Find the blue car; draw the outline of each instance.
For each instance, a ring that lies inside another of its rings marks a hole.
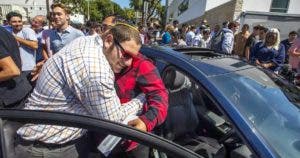
[[[300,92],[298,88],[292,85],[280,76],[266,70],[248,64],[248,63],[233,56],[224,56],[207,49],[195,48],[180,48],[176,49],[164,47],[149,47],[145,46],[141,50],[142,53],[153,61],[158,68],[166,87],[169,91],[169,104],[168,115],[165,123],[160,129],[158,133],[164,137],[190,149],[199,154],[205,157],[224,157],[237,158],[251,157],[272,158],[276,157],[291,158],[297,158],[300,154],[300,115],[299,111],[300,103]]]
[[[165,47],[150,47],[144,46],[140,51],[146,56],[152,60],[157,67],[160,74],[169,93],[169,104],[168,113],[165,123],[154,130],[154,134],[142,132],[128,126],[102,119],[68,113],[43,111],[8,109],[0,109],[0,157],[6,158],[14,155],[14,142],[15,131],[25,123],[42,123],[81,128],[87,131],[91,131],[107,135],[113,135],[123,139],[132,140],[151,148],[149,158],[273,158],[277,157],[290,158],[298,158],[300,154],[300,122],[299,111],[300,91],[281,77],[273,73],[248,64],[236,57],[220,55],[208,49],[192,48],[180,48],[176,49]],[[104,154],[109,155],[110,151],[118,147],[108,143],[103,146],[111,150],[99,150]],[[99,152],[91,151],[92,157],[103,157]]]

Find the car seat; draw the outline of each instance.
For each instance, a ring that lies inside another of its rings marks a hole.
[[[189,78],[180,72],[175,69],[177,68],[170,66],[163,71],[162,78],[169,93],[169,103],[168,114],[165,122],[162,127],[162,136],[190,149],[199,154],[205,157],[221,157],[225,155],[224,147],[218,143],[218,141],[212,138],[200,136],[196,135],[195,131],[197,128],[199,123],[199,119],[196,108],[193,103],[193,97],[191,89],[191,83]]]
[[[169,103],[168,114],[165,122],[163,126],[163,133],[164,137],[171,140],[175,140],[176,138],[184,135],[195,130],[199,122],[197,114],[195,108],[193,104],[193,100],[192,95],[189,89],[191,85],[188,78],[173,67],[168,67],[164,72],[162,77],[166,87],[169,92]]]

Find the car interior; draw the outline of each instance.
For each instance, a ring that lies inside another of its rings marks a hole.
[[[255,157],[235,131],[229,120],[225,116],[217,106],[217,104],[213,99],[197,81],[187,75],[182,71],[173,66],[167,66],[162,72],[161,76],[169,93],[169,104],[168,115],[165,122],[158,131],[159,134],[166,138],[194,151],[204,157],[211,158],[211,157],[222,158],[251,158]]]

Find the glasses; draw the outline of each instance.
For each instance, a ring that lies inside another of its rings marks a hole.
[[[118,40],[114,39],[114,43],[121,49],[121,53],[122,55],[121,59],[130,59],[134,57],[127,51],[122,47]]]

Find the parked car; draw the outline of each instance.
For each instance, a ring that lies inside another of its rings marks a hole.
[[[26,123],[44,123],[79,127],[91,131],[101,132],[136,141],[152,148],[150,158],[181,158],[206,157],[229,158],[267,158],[282,157],[291,158],[300,156],[300,128],[299,109],[300,94],[299,90],[281,77],[273,73],[248,64],[241,60],[232,56],[224,56],[207,49],[193,48],[180,48],[176,49],[165,47],[150,47],[144,46],[140,51],[155,63],[169,92],[169,106],[167,119],[163,125],[155,129],[155,135],[138,131],[127,126],[91,117],[55,112],[29,111],[24,110],[0,109],[1,157],[6,157],[10,152],[12,148],[5,128],[7,121]]]
[[[298,88],[288,82],[282,77],[271,72],[249,64],[241,60],[234,56],[227,56],[216,53],[208,49],[196,48],[180,48],[176,49],[156,46],[158,47],[143,47],[141,51],[144,55],[153,60],[159,71],[169,92],[169,106],[168,115],[165,123],[160,132],[161,135],[206,157],[210,154],[216,157],[228,157],[232,158],[241,157],[251,157],[272,158],[276,157],[293,158],[299,157],[300,153],[300,116],[299,112],[300,102],[300,92]]]

